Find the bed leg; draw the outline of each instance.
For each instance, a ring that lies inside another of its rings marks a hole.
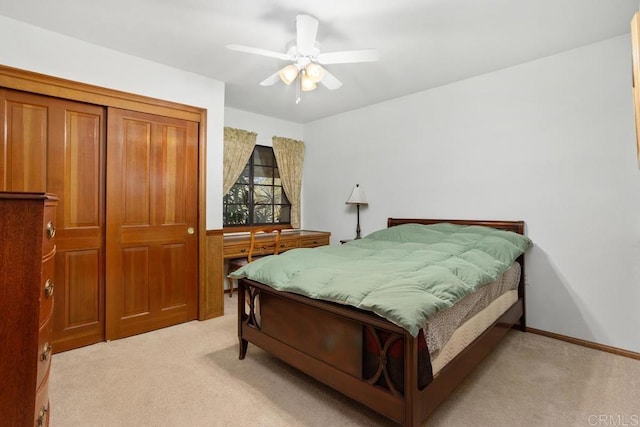
[[[241,338],[239,338],[239,359],[242,360],[244,359],[247,351],[248,345],[248,341]]]
[[[404,340],[404,384],[405,414],[404,427],[419,427],[421,423],[420,403],[418,389],[418,339],[413,337],[409,333],[405,333]]]
[[[245,287],[245,283],[243,279],[238,280],[237,313],[237,330],[239,342],[239,359],[242,360],[244,359],[246,354],[248,345],[248,341],[242,338],[243,322],[246,316],[245,311],[245,300],[246,296]]]
[[[517,328],[522,332],[527,332],[526,319],[526,308],[524,296],[522,296],[520,301],[522,309],[522,313],[520,317],[517,322]]]
[[[518,325],[518,329],[523,332],[527,332],[526,321],[524,314],[519,320]]]

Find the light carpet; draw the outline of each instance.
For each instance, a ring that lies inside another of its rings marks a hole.
[[[250,344],[246,359],[239,361],[236,325],[236,298],[225,297],[225,316],[202,322],[195,321],[120,340],[97,344],[53,355],[50,381],[51,427],[206,426],[319,426],[392,426],[396,424],[294,369]],[[640,361],[610,354],[537,335],[512,331],[424,425],[433,426],[555,426],[640,425]]]

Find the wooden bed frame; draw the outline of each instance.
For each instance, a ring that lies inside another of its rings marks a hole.
[[[472,343],[452,360],[422,389],[418,386],[418,341],[405,330],[370,312],[346,306],[275,290],[266,285],[247,279],[239,279],[238,314],[239,357],[244,360],[249,341],[303,372],[404,426],[419,426],[491,350],[514,325],[525,332],[524,255],[517,259],[522,268],[517,301]],[[444,222],[468,225],[482,225],[524,234],[524,221],[486,221],[388,218],[388,227],[408,223],[430,224]],[[377,371],[373,377],[364,378],[364,331],[375,334],[380,350]],[[400,373],[404,387],[397,390],[389,380],[390,372],[388,349],[396,340],[401,340],[403,351]],[[390,386],[382,387],[379,380],[382,375]]]

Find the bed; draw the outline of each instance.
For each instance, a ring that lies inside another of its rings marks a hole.
[[[405,426],[419,426],[491,350],[512,327],[525,331],[524,249],[509,269],[517,267],[515,288],[510,299],[502,298],[501,304],[490,303],[498,312],[488,317],[484,316],[484,326],[469,338],[469,331],[463,332],[462,347],[448,353],[445,348],[435,356],[430,352],[425,337],[426,327],[417,332],[394,319],[390,320],[370,310],[351,305],[304,296],[298,293],[279,290],[254,278],[238,277],[238,319],[239,359],[245,359],[249,343],[256,345],[294,367],[398,423]],[[490,221],[388,218],[387,228],[408,224],[435,225],[445,223],[460,226],[482,226],[524,235],[524,221]],[[482,310],[475,318],[489,310]]]

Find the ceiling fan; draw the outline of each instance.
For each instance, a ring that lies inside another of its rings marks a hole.
[[[312,16],[301,14],[296,16],[296,39],[285,53],[278,52],[235,44],[230,44],[226,47],[231,50],[271,57],[292,62],[259,83],[263,86],[271,86],[280,80],[289,85],[299,77],[298,89],[304,91],[313,91],[319,83],[332,90],[340,88],[342,84],[338,79],[326,70],[322,65],[333,64],[365,62],[371,62],[379,60],[380,56],[376,49],[367,49],[321,53],[319,44],[316,40],[319,21]],[[301,99],[298,94],[297,103]]]

